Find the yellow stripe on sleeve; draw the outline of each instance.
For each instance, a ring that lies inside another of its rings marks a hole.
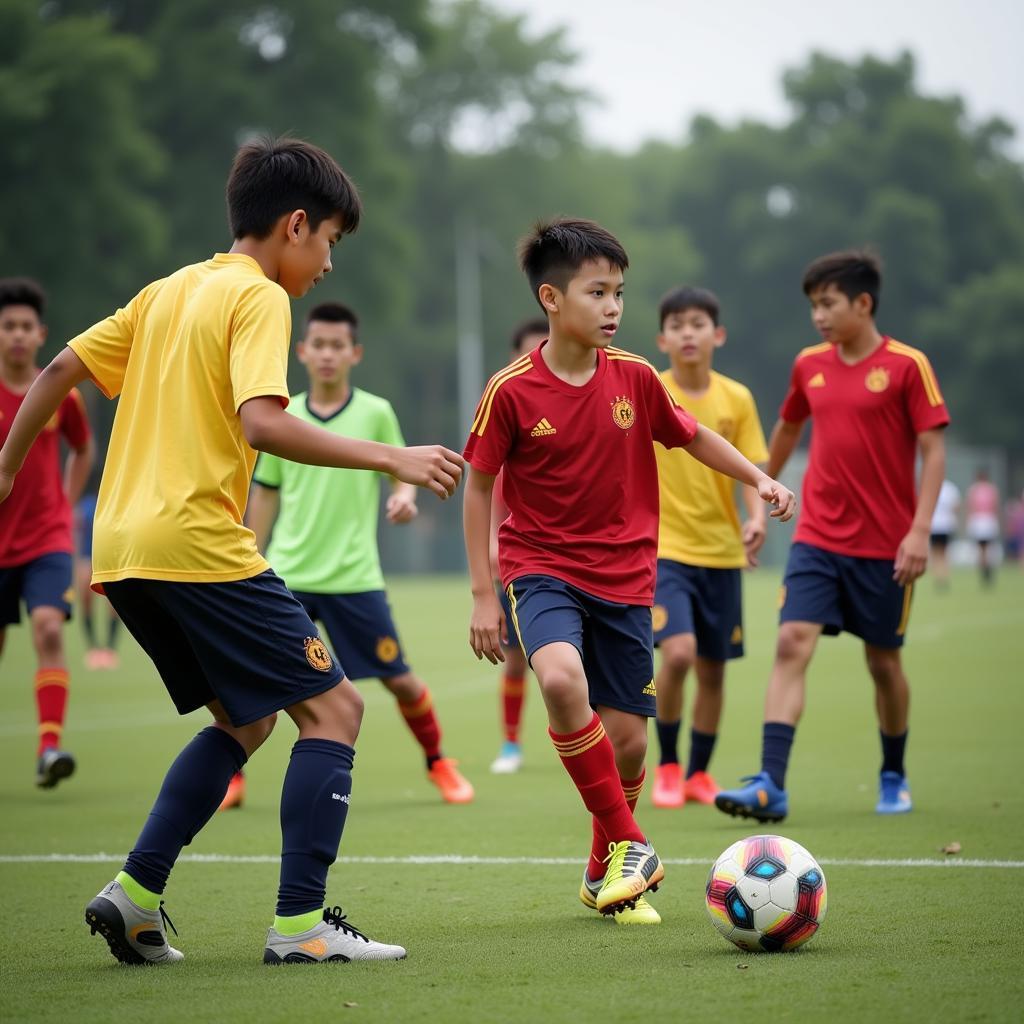
[[[887,348],[892,352],[912,359],[917,366],[930,404],[936,406],[943,404],[943,398],[936,377],[929,361],[923,352],[906,345],[893,339],[889,339]]]
[[[477,413],[471,428],[471,432],[476,429],[477,423],[485,405],[493,398],[493,394],[510,373],[520,367],[530,358],[529,353],[507,366],[492,377],[485,389],[477,408]]]
[[[487,426],[495,398],[501,386],[515,377],[528,372],[533,368],[531,363],[505,373],[495,384],[483,400],[471,430],[472,433],[476,433],[478,437],[482,437]]]

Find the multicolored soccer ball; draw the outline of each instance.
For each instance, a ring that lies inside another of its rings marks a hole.
[[[827,889],[824,875],[819,865],[806,849],[790,839],[772,835],[759,835],[740,840],[725,850],[712,867],[706,884],[706,908],[717,929],[730,941],[743,950],[772,952],[793,950],[806,943],[817,931],[827,911]]]

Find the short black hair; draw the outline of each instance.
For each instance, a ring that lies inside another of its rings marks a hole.
[[[551,220],[537,222],[531,232],[520,240],[518,248],[519,263],[529,282],[535,299],[539,302],[538,291],[541,284],[548,283],[564,291],[571,279],[583,264],[589,261],[605,259],[613,266],[621,270],[628,269],[628,257],[620,242],[609,232],[593,221],[584,219],[556,218]]]
[[[666,293],[661,300],[659,308],[659,323],[662,328],[668,316],[684,312],[690,309],[701,310],[709,316],[715,326],[719,326],[720,304],[716,295],[708,289],[695,286],[681,286]]]
[[[533,317],[521,321],[514,330],[511,337],[511,348],[512,352],[518,352],[526,338],[531,335],[539,334],[548,335],[550,328],[546,318],[538,317]]]
[[[339,302],[329,301],[314,306],[309,312],[306,318],[307,328],[309,324],[315,321],[330,323],[342,323],[350,325],[353,341],[356,341],[359,322],[356,313],[349,307]]]
[[[44,290],[35,280],[24,277],[0,279],[0,309],[15,305],[29,306],[35,310],[40,321],[44,319],[46,296]]]
[[[871,312],[874,316],[878,311],[881,282],[881,261],[875,253],[866,249],[852,249],[832,253],[815,259],[805,270],[802,282],[803,293],[808,296],[815,290],[833,284],[851,301],[861,294],[867,294],[871,300]]]
[[[362,205],[355,185],[331,156],[315,145],[295,138],[260,136],[246,143],[238,150],[229,175],[226,191],[229,223],[234,238],[252,237],[260,240],[268,237],[280,217],[298,209],[306,210],[312,230],[316,231],[324,220],[337,214],[341,216],[344,234],[354,232],[360,221]]]

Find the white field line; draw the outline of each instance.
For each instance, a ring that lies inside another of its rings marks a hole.
[[[438,865],[461,866],[578,866],[586,862],[579,858],[507,857],[492,857],[453,854],[447,855],[367,856],[344,856],[337,858],[340,865]],[[945,859],[872,859],[824,858],[819,861],[823,866],[912,869],[925,868],[962,868],[981,869],[1024,868],[1024,860],[991,860],[950,857]],[[43,854],[0,855],[0,864],[107,863],[123,863],[127,855],[101,852],[88,854],[61,853]],[[188,854],[178,858],[178,863],[221,864],[276,864],[280,860],[275,855]],[[714,862],[714,857],[701,858],[667,858],[663,861],[667,866],[708,867]]]

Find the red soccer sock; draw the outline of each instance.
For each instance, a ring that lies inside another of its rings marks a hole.
[[[39,745],[37,754],[41,754],[45,749],[59,746],[65,715],[68,694],[69,674],[65,668],[47,668],[38,670],[35,675],[35,691],[39,728]]]
[[[587,874],[592,882],[604,877],[605,871],[604,861],[608,852],[609,839],[601,827],[598,819],[593,817],[593,837],[592,848],[587,867]],[[619,779],[629,811],[634,813],[645,782],[646,772],[644,768],[639,777],[633,780]]]
[[[506,740],[513,743],[517,743],[525,693],[525,682],[523,676],[515,676],[507,672],[502,677],[502,700],[504,735]]]
[[[406,703],[399,700],[398,707],[406,723],[423,750],[429,762],[441,756],[441,730],[433,706],[432,696],[428,688],[424,687],[422,694],[416,700]]]
[[[549,733],[562,762],[577,788],[585,805],[594,817],[605,835],[614,837],[616,841],[629,840],[643,841],[644,837],[639,829],[627,804],[615,764],[614,750],[599,717],[595,712],[590,723],[583,729],[571,734],[559,735],[549,729]]]

